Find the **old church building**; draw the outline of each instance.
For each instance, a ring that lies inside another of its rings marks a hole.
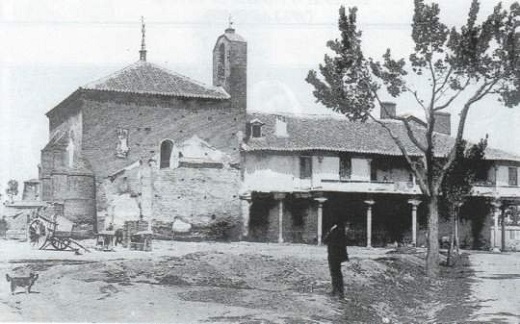
[[[46,114],[49,121],[49,141],[41,153],[40,175],[42,200],[63,203],[66,217],[76,222],[102,226],[109,221],[121,226],[126,220],[151,219],[166,221],[181,219],[192,224],[204,224],[220,218],[238,219],[240,212],[239,190],[240,186],[239,149],[245,123],[247,76],[247,42],[230,27],[217,39],[213,52],[213,85],[207,85],[149,62],[145,45],[145,32],[143,23],[141,48],[138,61],[110,75],[79,88]]]

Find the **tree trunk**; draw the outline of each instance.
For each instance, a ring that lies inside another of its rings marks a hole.
[[[439,273],[439,251],[438,228],[438,196],[433,196],[429,197],[428,204],[428,248],[426,262],[426,269],[428,277],[436,277]]]
[[[450,212],[449,217],[450,224],[454,224],[452,230],[450,234],[449,246],[447,254],[447,263],[446,261],[447,266],[451,266],[452,257],[451,259],[451,257],[454,250],[455,232],[455,212],[453,208],[450,208]]]
[[[456,209],[457,210],[454,221],[454,244],[455,250],[454,250],[457,255],[460,254],[459,234],[458,227],[459,219],[460,207]]]

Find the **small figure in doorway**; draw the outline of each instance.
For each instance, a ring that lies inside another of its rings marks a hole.
[[[327,244],[328,261],[332,284],[332,290],[331,295],[340,298],[344,298],[344,286],[343,277],[341,269],[341,264],[344,262],[349,260],[346,243],[345,227],[341,221],[335,221],[333,225],[324,238],[324,243]]]
[[[7,230],[9,229],[9,225],[6,219],[6,216],[2,216],[2,218],[0,221],[0,236],[2,239],[6,239],[7,237]]]

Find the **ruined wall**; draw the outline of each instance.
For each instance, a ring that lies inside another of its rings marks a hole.
[[[219,168],[193,167],[181,167],[173,169],[160,169],[155,166],[150,168],[144,164],[124,171],[112,180],[106,178],[99,187],[97,193],[99,218],[106,218],[105,224],[112,222],[117,226],[122,226],[125,221],[136,220],[142,215],[144,220],[151,219],[163,222],[173,222],[176,217],[180,217],[184,221],[192,225],[203,227],[213,222],[224,219],[240,224],[239,176],[240,170],[226,166]],[[150,171],[151,180],[146,175],[146,170]],[[145,209],[150,208],[150,213]]]
[[[175,169],[166,169],[158,170],[155,174],[154,185],[153,218],[164,221],[173,221],[174,217],[178,216],[192,224],[199,225],[207,224],[213,220],[227,218],[240,220],[240,203],[238,190],[240,185],[239,170],[232,168],[205,168],[182,167]]]

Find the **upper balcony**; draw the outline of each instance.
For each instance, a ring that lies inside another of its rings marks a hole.
[[[420,194],[420,189],[414,182],[398,181],[373,181],[339,180],[335,180],[321,179],[321,185],[314,188],[316,190],[340,192],[379,193],[402,194]]]
[[[482,181],[474,183],[473,188],[472,195],[475,196],[495,198],[496,197],[512,197],[510,198],[520,197],[520,187],[516,186],[502,185],[496,185],[496,183],[489,181]]]
[[[335,192],[366,193],[407,194],[420,194],[420,188],[414,182],[406,181],[384,181],[354,180],[322,179],[312,178],[304,179],[278,174],[271,172],[262,172],[252,175],[246,176],[245,183],[245,188],[250,191],[273,192],[273,191],[290,192],[326,191]]]

